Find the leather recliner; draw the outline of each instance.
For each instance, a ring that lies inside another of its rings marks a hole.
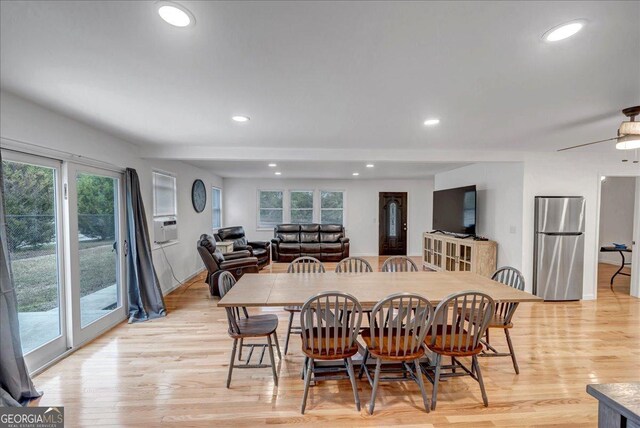
[[[242,250],[246,250],[250,252],[252,256],[257,258],[259,267],[261,269],[270,264],[270,243],[266,241],[248,241],[242,226],[233,226],[235,227],[220,228],[215,236],[216,240],[221,241],[233,241],[233,245],[234,251]]]
[[[272,257],[274,261],[289,262],[300,256],[310,256],[326,262],[339,261],[349,256],[349,238],[345,237],[345,231],[343,226],[339,224],[282,224],[275,227],[272,242]]]
[[[257,258],[251,256],[250,252],[246,250],[228,253],[223,255],[216,247],[216,240],[211,236],[203,233],[197,243],[197,249],[206,267],[208,272],[206,281],[209,286],[210,292],[212,296],[219,296],[217,282],[218,278],[223,271],[227,271],[231,273],[237,281],[246,273],[259,273],[258,261]]]

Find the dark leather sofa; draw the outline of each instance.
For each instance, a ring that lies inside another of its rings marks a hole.
[[[345,237],[345,231],[343,226],[338,224],[282,224],[275,227],[272,241],[272,255],[273,261],[290,262],[298,257],[307,256],[315,257],[321,261],[339,261],[349,256],[349,238]]]
[[[270,243],[266,241],[248,241],[242,226],[235,226],[233,227],[220,228],[216,234],[215,237],[217,241],[233,241],[234,245],[233,244],[234,251],[245,250],[249,251],[252,257],[256,257],[258,260],[258,264],[261,269],[270,264]]]
[[[223,271],[229,271],[234,277],[237,280],[246,273],[259,273],[258,261],[257,258],[251,256],[251,254],[248,250],[236,251],[229,253],[223,255],[216,247],[216,241],[211,235],[203,234],[197,242],[197,249],[206,267],[208,272],[206,281],[209,286],[211,295],[219,297],[219,293],[217,283],[218,278]]]

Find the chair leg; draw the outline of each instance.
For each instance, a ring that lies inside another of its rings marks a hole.
[[[372,389],[371,398],[369,406],[369,414],[372,415],[374,410],[377,391],[378,386],[379,382],[381,367],[382,360],[379,357],[376,362],[376,368],[374,377],[374,381]]]
[[[268,346],[269,350],[269,354],[271,362],[271,366],[274,380],[274,383],[277,387],[278,383],[278,378],[276,370],[275,360],[272,341],[270,335],[268,335],[267,338]]]
[[[290,312],[289,320],[287,329],[287,333],[286,337],[285,344],[284,354],[287,355],[290,337],[292,326],[294,316],[294,312]]]
[[[486,331],[486,340],[487,344],[490,344],[490,339],[489,341],[490,335],[490,328],[487,328]]]
[[[431,410],[435,410],[437,401],[437,394],[439,381],[440,377],[442,357],[440,354],[436,354],[436,359],[435,363],[436,367],[435,371],[434,376],[433,390],[432,395]]]
[[[365,351],[362,361],[361,368],[360,366],[358,377],[361,380],[364,373],[366,363],[368,358],[368,354],[369,354],[368,348],[366,348]]]
[[[516,358],[512,343],[510,336],[509,330],[505,328],[504,330],[507,342],[512,360],[514,368],[516,374],[519,374],[519,367]]]
[[[416,372],[416,376],[421,392],[425,409],[425,410],[428,414],[430,412],[430,408],[427,397],[423,379],[422,375],[422,371],[420,367],[419,359],[416,359],[414,362]]]
[[[301,372],[301,379],[304,380],[305,378],[306,373],[308,365],[308,361],[309,357],[305,356],[304,358],[303,365]]]
[[[302,402],[301,407],[301,414],[304,414],[305,411],[308,394],[309,387],[312,375],[313,359],[309,358],[307,363],[308,365],[307,370],[305,376],[305,383]]]
[[[481,370],[478,362],[477,355],[473,355],[472,360],[472,364],[475,365],[476,369],[476,373],[480,387],[484,405],[486,408],[488,405],[488,400],[485,389],[482,376]]]
[[[274,331],[273,335],[274,339],[275,346],[277,351],[279,360],[282,360],[282,356],[277,335],[278,334]]]
[[[243,342],[243,338],[241,338],[239,343],[238,356],[238,360],[240,361],[242,360]]]
[[[351,383],[353,391],[357,411],[360,411],[361,407],[358,391],[356,383],[354,370],[353,365],[351,358],[347,358],[345,361],[347,368],[348,373]]]
[[[226,387],[229,389],[232,376],[232,372],[234,367],[235,362],[235,358],[237,347],[238,339],[234,339],[230,361],[229,369],[228,374]]]

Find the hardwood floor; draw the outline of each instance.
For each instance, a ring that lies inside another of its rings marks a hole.
[[[359,414],[354,408],[350,381],[328,381],[311,388],[305,416],[298,413],[304,385],[300,377],[302,357],[298,338],[292,338],[289,352],[280,365],[280,385],[274,388],[270,369],[235,370],[230,390],[225,387],[232,341],[227,334],[226,315],[208,295],[207,287],[200,277],[166,297],[169,313],[166,318],[133,325],[123,324],[105,334],[35,378],[36,387],[45,392],[39,405],[64,405],[68,426],[226,426],[291,424],[333,426],[356,425],[387,426],[475,426],[595,426],[597,422],[597,401],[585,393],[587,383],[640,381],[640,300],[629,296],[629,277],[616,277],[615,294],[609,288],[609,279],[616,267],[602,264],[597,301],[558,303],[522,304],[515,315],[512,336],[522,374],[515,376],[510,358],[488,358],[480,360],[489,399],[489,408],[483,407],[478,384],[468,378],[451,379],[440,385],[437,411],[425,414],[417,385],[413,382],[380,384],[374,417],[365,412],[371,389],[366,381],[358,382],[363,407]],[[276,312],[280,318],[278,333],[283,347],[286,327],[286,312],[272,309],[263,312]],[[507,347],[499,332],[492,332],[492,344]],[[285,271],[286,263],[268,269],[275,272]],[[381,264],[377,258],[369,258],[374,267]],[[427,393],[431,394],[431,385],[426,383]]]

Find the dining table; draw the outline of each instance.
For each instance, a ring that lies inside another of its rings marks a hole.
[[[218,302],[218,307],[266,307],[301,306],[311,297],[319,293],[329,291],[338,291],[350,294],[357,298],[363,308],[371,308],[379,301],[392,294],[402,292],[416,293],[425,297],[435,305],[453,293],[470,290],[483,292],[498,302],[540,302],[544,300],[526,291],[521,291],[471,272],[435,272],[422,271],[416,272],[321,273],[285,273],[247,274],[241,277],[231,290]]]

